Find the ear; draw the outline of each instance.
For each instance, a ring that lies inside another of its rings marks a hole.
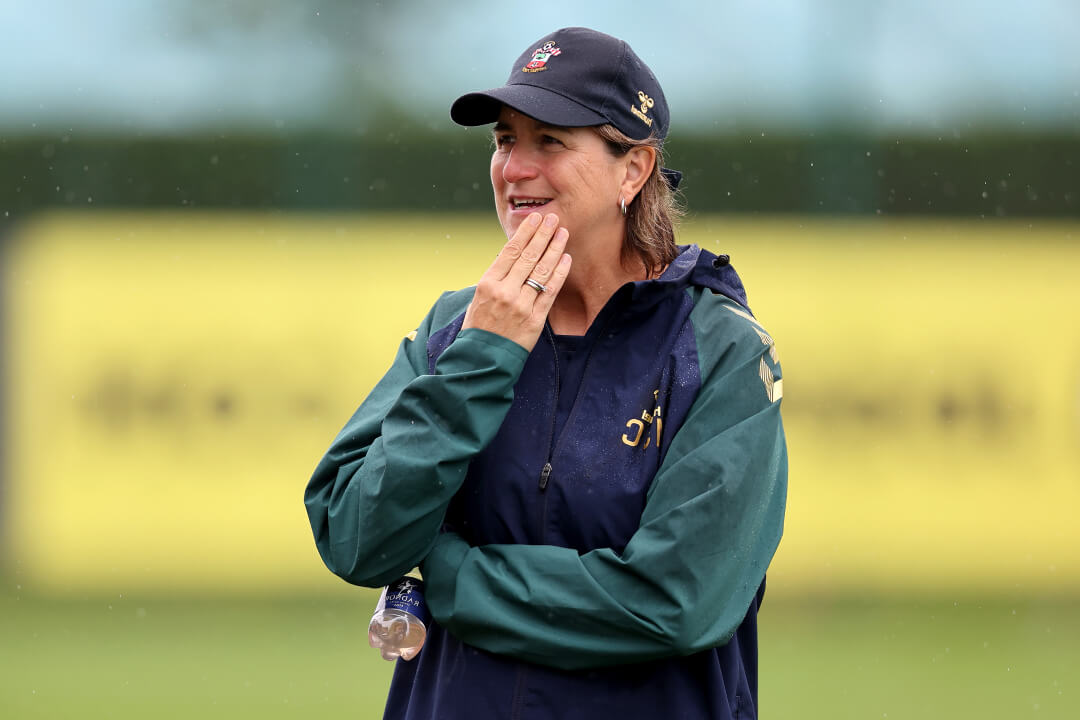
[[[639,146],[631,149],[623,158],[626,165],[626,173],[620,188],[621,197],[625,197],[628,205],[635,198],[650,176],[656,163],[656,152],[654,148],[646,146]]]

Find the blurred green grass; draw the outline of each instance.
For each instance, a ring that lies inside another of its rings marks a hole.
[[[79,599],[3,594],[0,615],[0,718],[262,718],[304,718],[326,713],[326,717],[379,717],[392,667],[366,646],[365,627],[376,596],[364,590],[352,598],[236,598],[98,597]]]
[[[772,604],[767,597],[760,618],[761,673],[760,691],[763,714],[766,718],[898,719],[978,718],[988,720],[1023,717],[1064,719],[1080,717],[1080,653],[1080,603],[1076,599],[901,597],[839,598],[802,602],[786,597]]]
[[[366,646],[363,629],[375,597],[369,590],[333,596],[291,597],[166,598],[161,596],[64,598],[29,595],[10,585],[0,595],[0,718],[235,718],[380,717],[391,668]],[[906,598],[899,597],[810,599],[767,598],[761,614],[761,706],[765,718],[1045,718],[1080,717],[1079,647],[1080,604],[1077,600]]]

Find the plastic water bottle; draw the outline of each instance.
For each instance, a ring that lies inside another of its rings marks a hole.
[[[417,577],[405,576],[383,588],[382,592],[368,627],[368,641],[372,647],[378,649],[385,660],[411,660],[420,650],[426,638],[426,626],[430,618],[423,595],[423,581]]]

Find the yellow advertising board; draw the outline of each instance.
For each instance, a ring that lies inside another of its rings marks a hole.
[[[317,558],[302,504],[303,485],[321,454],[440,292],[474,283],[502,243],[493,217],[156,213],[44,214],[17,228],[3,248],[3,563],[26,586],[55,591],[303,591],[336,585]],[[1070,516],[1080,504],[1080,320],[1080,225],[1002,222],[758,220],[700,217],[687,224],[681,240],[731,254],[748,287],[752,309],[777,341],[785,376],[784,411],[792,459],[786,536],[774,564],[770,592],[993,590],[1012,592],[1073,592],[1080,588],[1080,532]]]

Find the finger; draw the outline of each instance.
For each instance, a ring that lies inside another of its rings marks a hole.
[[[536,211],[529,214],[502,248],[489,268],[486,274],[497,280],[505,278],[510,269],[522,254],[542,220],[542,215]]]
[[[507,282],[517,285],[523,284],[543,255],[558,227],[558,217],[553,214],[547,214],[544,218],[542,223],[535,231],[530,240],[509,270],[505,278]]]
[[[548,245],[543,255],[534,267],[528,277],[541,284],[546,285],[554,272],[567,244],[569,232],[566,228],[559,228]]]
[[[537,297],[534,307],[534,312],[546,317],[556,297],[567,279],[573,261],[569,254],[563,253],[555,266],[554,270],[546,286],[548,291],[541,293],[536,293]]]

